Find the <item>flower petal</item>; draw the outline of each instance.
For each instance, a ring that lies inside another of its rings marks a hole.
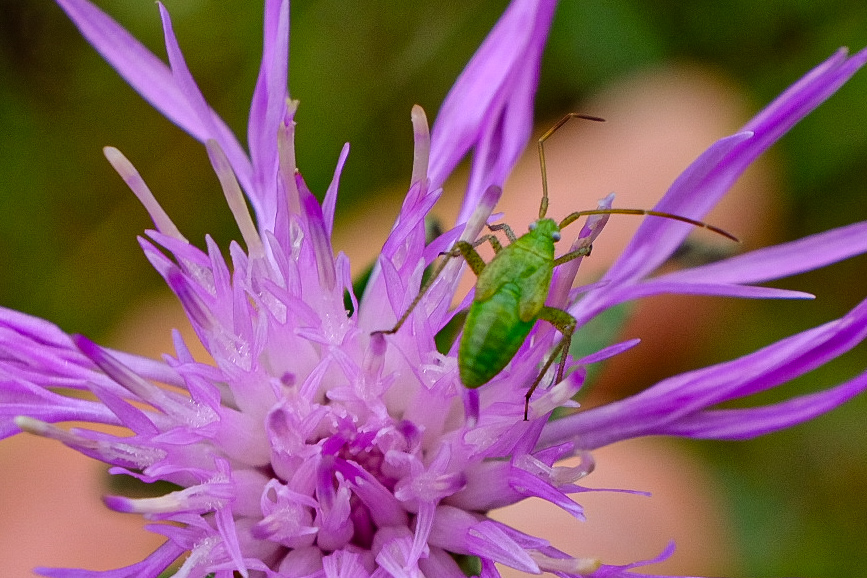
[[[289,0],[265,0],[263,51],[259,73],[251,102],[247,134],[253,173],[253,188],[248,190],[261,227],[273,232],[279,199],[276,190],[278,167],[277,135],[287,113],[288,85],[289,18]]]
[[[781,403],[755,408],[731,410],[712,410],[701,412],[660,428],[657,434],[704,439],[744,440],[767,434],[799,424],[824,414],[841,405],[867,389],[867,372],[854,379],[827,390],[793,398]]]
[[[572,415],[550,423],[540,438],[540,447],[572,440],[578,449],[593,449],[624,439],[677,430],[682,419],[686,424],[702,422],[698,416],[708,407],[770,389],[806,373],[848,351],[867,337],[867,299],[840,319],[800,333],[775,343],[753,353],[734,360],[668,378],[640,393],[619,401]],[[802,413],[801,405],[794,403],[778,407],[773,418],[777,424],[787,419],[783,412],[787,410],[795,412],[789,419],[795,424]],[[758,422],[741,424],[742,431],[758,431],[767,426]],[[766,411],[752,414],[740,413],[743,417],[751,416],[765,421],[769,416]],[[842,393],[863,386],[857,379],[843,388]],[[826,400],[846,400],[845,396],[831,390]]]
[[[184,553],[186,548],[168,540],[144,560],[128,567],[105,571],[91,571],[79,569],[48,568],[38,567],[33,570],[38,574],[51,578],[156,578]]]
[[[719,283],[756,283],[785,277],[820,268],[862,253],[867,252],[867,221],[865,221],[802,238],[795,241],[760,249],[709,264],[679,271],[658,277],[657,279],[677,282],[686,281],[713,281]]]
[[[171,70],[159,59],[115,21],[91,3],[84,0],[56,0],[84,36],[115,70],[143,97],[170,120],[201,142],[211,138],[217,139],[232,162],[239,179],[246,190],[251,191],[251,169],[242,148],[223,121],[211,110],[212,126],[207,126],[174,77]]]
[[[510,5],[457,80],[442,105],[432,131],[431,140],[430,176],[432,189],[440,188],[461,159],[474,147],[478,149],[469,187],[457,222],[462,223],[469,218],[484,191],[492,184],[502,186],[529,138],[532,128],[532,105],[537,83],[542,52],[556,5],[553,0],[515,0]]]
[[[734,135],[718,142],[696,160],[672,185],[654,209],[693,218],[700,219],[714,206],[753,161],[773,144],[794,125],[833,94],[867,61],[867,48],[847,59],[845,49],[841,49],[825,62],[821,64],[783,93]],[[677,221],[647,218],[623,254],[608,271],[604,279],[616,283],[624,283],[648,274],[668,258],[690,231],[690,227]]]

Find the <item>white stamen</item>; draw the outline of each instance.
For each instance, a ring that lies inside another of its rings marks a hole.
[[[196,544],[190,551],[190,553],[182,565],[173,576],[173,578],[190,578],[192,570],[199,570],[199,564],[204,565],[209,559],[214,548],[222,542],[222,539],[216,536],[209,536]],[[246,570],[241,570],[242,575],[247,576]]]
[[[554,558],[546,556],[537,551],[529,550],[528,554],[538,565],[540,569],[551,572],[561,572],[571,574],[590,574],[596,571],[601,565],[601,561],[593,558]]]
[[[554,275],[549,294],[548,305],[556,307],[565,308],[568,302],[569,294],[584,257],[579,257],[558,267]],[[589,247],[599,235],[608,221],[610,214],[589,216],[579,235],[570,247],[569,252]],[[614,198],[614,193],[611,193],[597,203],[597,209],[610,209]]]
[[[122,461],[140,469],[143,469],[165,458],[166,452],[160,449],[137,446],[117,441],[113,442],[89,439],[73,431],[69,431],[52,424],[26,416],[18,416],[14,418],[14,423],[24,432],[55,440],[77,449],[85,449],[97,453],[103,461],[117,463]]]
[[[190,487],[161,496],[150,498],[122,498],[126,507],[125,513],[151,514],[170,513],[196,509],[215,510],[223,506],[225,498],[211,494],[211,483]]]
[[[237,179],[225,154],[215,140],[210,139],[205,143],[211,163],[217,175],[229,206],[244,240],[251,258],[259,257],[264,254],[262,243],[255,225],[252,219],[243,194],[239,185]]]
[[[430,134],[429,127],[425,112],[422,107],[418,105],[414,105],[412,109],[411,116],[414,132],[414,153],[411,186],[427,178],[429,164],[430,150]]]
[[[290,212],[297,215],[302,213],[300,201],[300,196],[295,179],[295,173],[297,169],[294,146],[294,120],[281,125],[278,130],[278,154],[280,174],[284,185]],[[289,99],[287,103],[287,118],[292,119],[298,107],[299,101]]]
[[[128,159],[116,148],[108,146],[103,148],[104,155],[146,209],[159,232],[187,243],[187,239],[183,236],[164,210],[159,204],[139,173]]]
[[[43,437],[50,437],[54,439],[60,439],[58,433],[67,433],[49,423],[26,416],[18,416],[13,419],[16,426],[20,428],[24,432]],[[57,430],[56,432],[52,430]]]
[[[590,452],[579,452],[580,462],[574,466],[558,465],[553,467],[551,480],[555,485],[560,486],[568,484],[572,484],[592,473],[595,468],[595,460]]]
[[[460,238],[468,242],[474,241],[483,229],[499,199],[502,193],[502,189],[496,185],[492,185],[485,190],[477,206],[467,222],[465,229]]]
[[[542,395],[531,401],[531,405],[534,415],[543,415],[559,407],[566,407],[573,408],[580,407],[578,403],[573,401],[572,399],[581,387],[586,375],[586,369],[582,367],[578,367],[564,379],[545,390]]]
[[[24,432],[61,442],[74,447],[81,447],[94,450],[102,450],[100,442],[86,438],[47,422],[26,416],[18,416],[14,418],[14,423]]]

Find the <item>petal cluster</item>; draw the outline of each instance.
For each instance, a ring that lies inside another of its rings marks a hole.
[[[156,577],[172,566],[176,576],[363,577],[465,577],[460,560],[475,559],[479,576],[499,576],[495,562],[535,574],[546,571],[561,576],[627,577],[643,562],[621,567],[564,554],[545,541],[487,518],[486,512],[533,496],[549,501],[581,521],[584,511],[571,496],[588,490],[577,483],[594,469],[589,450],[629,437],[658,434],[739,440],[789,426],[829,410],[867,387],[867,373],[829,390],[760,409],[713,410],[714,405],[777,386],[834,358],[867,337],[867,303],[840,319],[782,341],[741,359],[671,378],[632,398],[549,422],[553,409],[568,406],[585,379],[583,366],[620,353],[636,342],[619,343],[568,364],[573,369],[563,381],[536,392],[524,421],[524,394],[558,336],[551,328],[538,324],[505,371],[471,394],[459,384],[457,348],[441,354],[433,339],[453,318],[459,259],[444,268],[395,335],[380,334],[414,303],[425,269],[458,240],[475,241],[490,218],[506,178],[529,137],[540,58],[556,3],[551,0],[514,0],[453,87],[431,131],[421,108],[412,110],[415,159],[410,189],[362,296],[353,294],[348,258],[330,245],[337,193],[348,147],[343,148],[322,204],[308,188],[294,158],[294,103],[287,89],[289,0],[266,0],[263,57],[250,111],[246,151],[202,97],[174,36],[168,11],[159,4],[169,61],[167,66],[87,0],[57,0],[91,43],[155,107],[205,145],[246,247],[233,242],[226,257],[209,237],[203,250],[190,243],[171,221],[132,164],[116,148],[106,148],[106,157],[145,206],[156,227],[139,240],[148,259],[178,298],[213,363],[197,361],[179,333],[174,333],[174,353],[156,361],[105,348],[81,336],[69,336],[48,322],[0,308],[0,438],[24,431],[51,438],[145,482],[168,481],[178,489],[156,498],[105,497],[108,508],[146,516],[167,541],[142,563],[110,572],[40,568],[47,577]],[[660,293],[792,298],[803,294],[750,285],[824,265],[867,250],[867,223],[859,224],[686,271],[650,276],[683,241],[688,227],[677,221],[650,220],[598,285],[571,289],[580,258],[558,268],[549,301],[569,311],[581,324],[620,302]],[[683,173],[655,209],[700,219],[757,156],[849,78],[867,59],[867,51],[848,58],[842,50],[797,83],[738,133],[715,144]],[[439,197],[445,179],[470,151],[474,158],[464,206],[455,227],[430,243],[425,237],[424,219]],[[579,231],[573,247],[588,246],[598,238],[608,217],[597,214]],[[123,427],[125,435],[55,425],[70,421]],[[578,466],[562,467],[556,462],[570,456],[582,457]]]

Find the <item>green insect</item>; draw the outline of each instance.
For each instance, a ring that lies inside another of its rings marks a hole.
[[[546,217],[548,202],[546,171],[543,142],[572,117],[601,122],[600,118],[570,113],[539,138],[538,145],[543,184],[543,190],[538,219],[529,225],[529,232],[517,238],[507,224],[489,225],[490,231],[502,231],[511,243],[504,247],[494,234],[486,234],[473,243],[458,241],[452,250],[444,254],[444,258],[392,329],[375,333],[391,334],[397,332],[451,258],[462,256],[477,277],[474,298],[466,318],[458,353],[459,376],[464,386],[470,389],[478,388],[491,380],[507,366],[527,338],[537,320],[547,321],[561,333],[562,338],[546,359],[525,397],[524,420],[528,419],[530,398],[555,360],[560,359],[554,384],[562,380],[570,344],[578,321],[566,311],[545,305],[548,295],[554,268],[577,258],[590,255],[592,247],[587,245],[555,258],[555,243],[561,239],[560,230],[582,217],[603,214],[622,214],[645,215],[673,219],[708,229],[737,241],[735,237],[719,228],[682,216],[650,210],[632,209],[596,209],[573,212],[559,222]],[[496,253],[490,262],[486,263],[475,249],[487,241]]]

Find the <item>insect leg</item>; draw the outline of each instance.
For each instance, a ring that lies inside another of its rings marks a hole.
[[[509,225],[505,223],[500,223],[502,224],[488,225],[488,228],[492,231],[498,231],[502,230],[510,241],[510,242],[514,242],[518,239]]]
[[[586,257],[590,255],[592,250],[592,245],[588,245],[569,252],[553,260],[552,266],[555,267],[580,257]]]
[[[560,355],[560,361],[554,383],[561,381],[565,370],[565,366],[572,338],[577,322],[575,318],[567,312],[553,307],[544,306],[537,317],[546,321],[557,329],[562,335],[562,339],[553,350],[546,361],[537,377],[525,396],[525,403],[524,420],[528,421],[529,403],[532,395],[548,370]]]
[[[497,238],[493,235],[485,235],[471,244],[465,241],[458,241],[453,249],[448,253],[456,256],[458,254],[462,255],[469,266],[477,277],[485,267],[486,263],[474,248],[486,242],[490,243],[496,254],[502,250],[502,246]]]
[[[371,334],[393,334],[397,332],[433,284],[433,283],[443,270],[451,258],[461,255],[452,251],[443,254],[444,258],[442,260],[430,276],[427,282],[420,288],[419,292],[403,314],[392,328],[388,330],[380,330],[372,332]]]
[[[420,289],[416,297],[391,329],[375,331],[371,334],[393,334],[397,332],[444,269],[450,259],[460,256],[464,257],[470,267],[477,276],[485,268],[485,263],[474,247],[486,242],[490,243],[497,253],[503,248],[494,235],[485,235],[472,244],[465,241],[458,241],[453,249],[442,254],[443,258],[431,274],[428,280]]]

